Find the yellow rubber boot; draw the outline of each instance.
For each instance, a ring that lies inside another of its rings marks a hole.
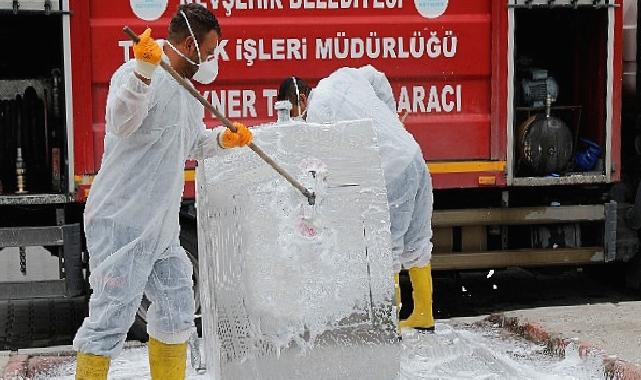
[[[413,268],[409,269],[409,274],[413,289],[412,298],[413,296],[414,307],[413,311],[409,318],[400,322],[400,328],[414,328],[424,330],[433,330],[435,325],[432,308],[432,288],[431,263],[426,266],[419,268]]]
[[[186,371],[187,343],[175,344],[165,344],[151,337],[148,344],[150,372],[152,380],[184,380]]]
[[[77,355],[76,376],[76,380],[106,380],[109,369],[110,361],[110,357],[82,353],[78,351]]]

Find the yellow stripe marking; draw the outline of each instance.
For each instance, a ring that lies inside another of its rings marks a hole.
[[[430,162],[427,164],[431,174],[463,173],[484,172],[501,172],[505,171],[506,165],[506,161],[452,161],[448,162]],[[75,182],[79,185],[91,185],[94,179],[94,175],[75,175]],[[186,182],[193,182],[195,179],[195,169],[186,169],[184,172],[184,178]]]
[[[453,161],[449,162],[430,162],[427,164],[431,174],[462,173],[485,172],[501,172],[505,171],[506,165],[506,161]]]
[[[188,169],[184,171],[184,178],[185,182],[191,182],[195,181],[195,170],[193,169]]]
[[[76,175],[74,178],[77,185],[82,186],[91,185],[94,179],[94,176],[92,175]]]
[[[84,186],[90,185],[93,183],[94,179],[95,176],[91,175],[76,175],[74,178],[77,185]],[[184,178],[186,182],[193,182],[195,179],[195,170],[193,169],[185,169],[184,172]]]

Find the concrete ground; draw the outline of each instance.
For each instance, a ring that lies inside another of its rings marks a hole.
[[[503,313],[507,317],[516,317],[523,324],[531,323],[541,325],[545,331],[565,339],[579,339],[605,351],[609,355],[614,355],[625,361],[641,365],[641,302],[623,302],[619,303],[612,303],[592,304],[576,306],[546,307]]]
[[[19,380],[35,378],[47,378],[46,374],[47,372],[73,360],[74,353],[71,346],[51,346],[51,347],[32,349],[24,349],[16,351],[0,351],[0,380]]]
[[[0,378],[2,378],[4,373],[4,370],[7,365],[8,364],[11,353],[10,351],[0,351]]]

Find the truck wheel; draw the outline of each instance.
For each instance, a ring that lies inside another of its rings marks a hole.
[[[193,286],[196,310],[195,323],[199,337],[202,333],[202,328],[200,314],[201,310],[198,275],[198,257],[197,234],[196,226],[190,223],[181,225],[180,242],[192,262],[194,268],[193,279]],[[128,333],[127,340],[136,340],[145,343],[149,340],[149,336],[147,332],[147,312],[150,302],[144,295],[141,304],[137,312],[135,320]]]

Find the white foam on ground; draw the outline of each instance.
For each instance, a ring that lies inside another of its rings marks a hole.
[[[542,346],[508,336],[500,329],[461,328],[453,327],[446,323],[438,323],[436,334],[426,334],[411,330],[403,332],[403,346],[401,360],[400,380],[437,379],[533,379],[537,380],[574,379],[603,379],[603,371],[599,358],[581,359],[576,348],[571,345],[567,351],[565,360],[546,355]],[[149,379],[148,361],[146,348],[125,349],[121,356],[113,361],[109,379],[117,380],[136,379]],[[57,369],[54,373],[37,377],[39,379],[72,380],[75,363],[71,363]],[[188,367],[187,380],[210,378],[208,374],[196,374],[194,370]]]
[[[457,328],[439,322],[435,334],[421,334],[413,330],[403,333],[403,349],[401,359],[401,380],[430,379],[603,379],[603,369],[599,358],[580,359],[576,347],[570,346],[564,360],[546,354],[544,346],[506,336],[503,329]]]

